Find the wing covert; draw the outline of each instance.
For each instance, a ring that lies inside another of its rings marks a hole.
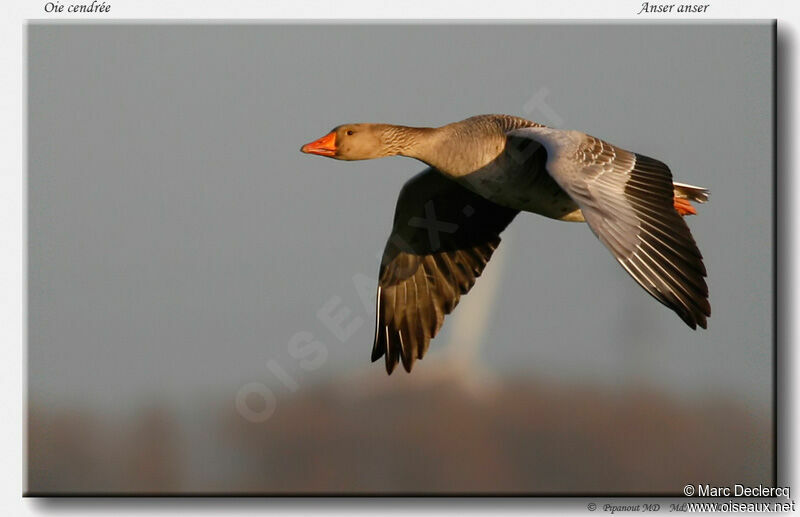
[[[674,189],[671,172],[665,164],[657,160],[621,149],[594,137],[575,131],[567,131],[541,127],[520,129],[508,133],[509,137],[530,139],[545,147],[548,155],[545,168],[563,190],[579,205],[588,225],[624,268],[648,293],[676,312],[687,325],[694,329],[699,326],[706,329],[710,308],[703,258],[686,223],[674,207]]]

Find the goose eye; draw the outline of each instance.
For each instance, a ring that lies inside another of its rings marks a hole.
[[[354,134],[353,130],[347,130],[346,133],[346,135],[350,136]]]

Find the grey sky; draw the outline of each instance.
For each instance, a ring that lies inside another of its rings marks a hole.
[[[251,380],[274,382],[265,364],[273,359],[302,383],[383,366],[369,364],[373,313],[361,304],[353,276],[374,277],[400,186],[424,166],[404,158],[346,164],[299,154],[298,147],[340,123],[366,121],[435,126],[482,113],[508,113],[584,131],[669,164],[677,180],[711,188],[711,201],[688,221],[706,261],[712,308],[708,331],[693,332],[634,283],[584,225],[556,222],[525,213],[503,235],[503,268],[480,354],[494,371],[626,387],[634,379],[681,396],[740,396],[765,412],[771,402],[772,25],[741,24],[577,25],[562,24],[458,25],[33,25],[29,27],[29,394],[38,398],[111,407],[153,395],[181,403],[210,388],[226,393]],[[343,344],[316,318],[316,312],[335,295],[365,323]],[[304,329],[328,346],[328,361],[314,373],[302,371],[286,350],[291,336]],[[431,347],[433,356],[449,338],[451,321]],[[435,363],[426,357],[415,369]]]

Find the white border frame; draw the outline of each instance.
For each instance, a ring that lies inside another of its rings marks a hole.
[[[24,473],[23,436],[26,303],[25,228],[26,197],[25,160],[26,111],[25,44],[27,20],[80,21],[138,20],[147,21],[215,20],[220,21],[273,19],[296,20],[367,19],[438,20],[453,19],[466,20],[561,19],[593,21],[621,20],[625,21],[751,19],[777,18],[779,39],[786,54],[779,62],[778,139],[783,148],[779,153],[779,167],[785,172],[783,188],[790,191],[778,199],[800,200],[800,186],[788,171],[798,171],[793,127],[799,111],[792,98],[792,85],[797,85],[797,29],[800,24],[800,2],[775,0],[744,2],[703,1],[711,4],[708,13],[699,15],[636,15],[642,2],[577,0],[569,2],[531,0],[490,2],[473,0],[449,3],[438,0],[400,0],[390,3],[350,0],[293,2],[248,0],[208,2],[184,0],[104,0],[112,5],[110,14],[90,15],[46,14],[44,0],[19,2],[6,7],[2,22],[0,53],[0,113],[0,140],[6,165],[0,169],[0,219],[5,223],[0,241],[0,307],[4,316],[0,332],[0,364],[4,365],[0,381],[0,405],[8,422],[0,428],[4,465],[1,476],[3,492],[0,507],[5,515],[37,515],[47,513],[110,515],[120,514],[259,514],[387,514],[401,513],[449,515],[496,513],[525,514],[540,510],[587,514],[586,500],[427,499],[422,501],[385,499],[335,500],[194,500],[66,500],[50,501],[23,499]],[[796,372],[800,356],[791,350],[800,319],[800,310],[791,302],[797,294],[798,283],[793,262],[798,234],[794,209],[785,202],[779,212],[785,229],[778,234],[789,239],[781,244],[779,288],[787,290],[781,299],[788,304],[782,313],[785,348],[778,371]],[[780,406],[779,432],[789,436],[798,428],[797,383],[790,374],[779,385],[779,396],[787,401]],[[780,483],[793,485],[799,455],[790,438],[782,439]],[[66,6],[73,0],[59,0]]]

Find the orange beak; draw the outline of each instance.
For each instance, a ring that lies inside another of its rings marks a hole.
[[[337,148],[336,147],[336,133],[332,132],[319,139],[310,143],[306,144],[301,148],[301,152],[305,153],[331,157],[335,156]]]

